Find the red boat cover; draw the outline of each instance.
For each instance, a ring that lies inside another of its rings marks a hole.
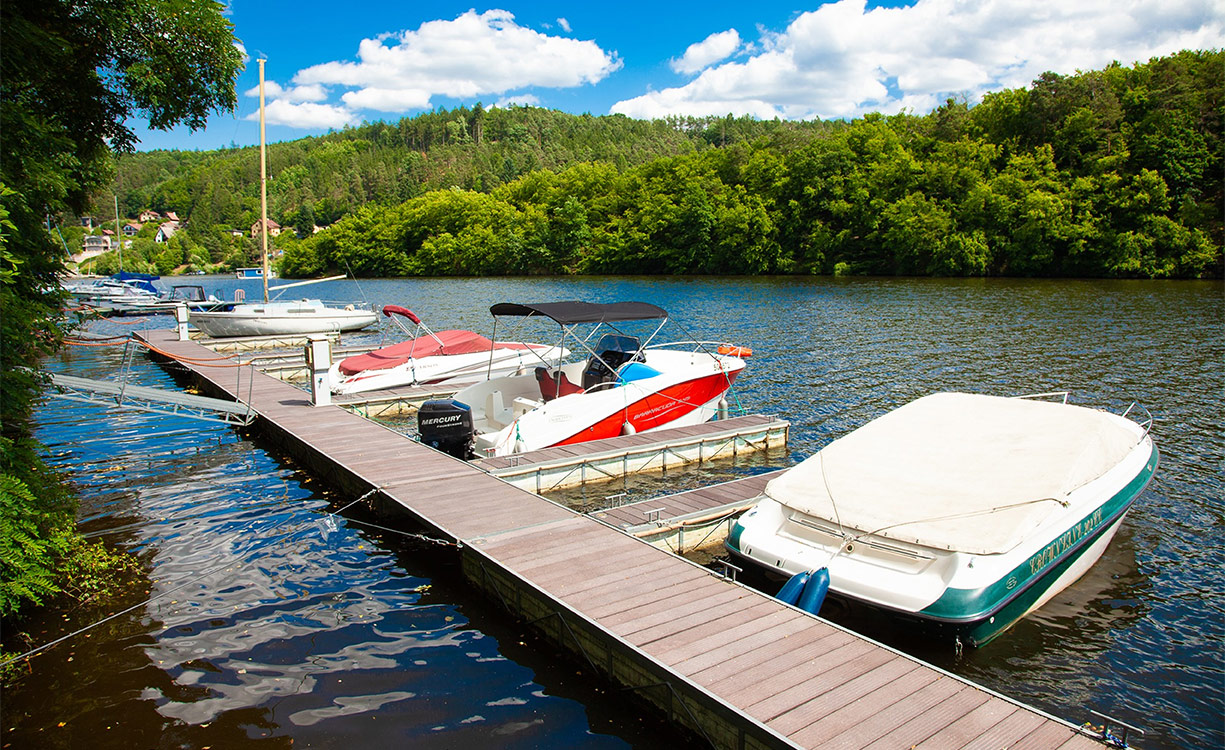
[[[436,333],[437,338],[426,335],[367,353],[346,358],[339,363],[339,371],[347,376],[368,370],[378,370],[392,368],[407,362],[410,357],[418,359],[430,356],[464,354],[491,351],[494,342],[474,332],[463,330],[444,330]],[[498,342],[500,348],[529,349],[527,344],[515,342]]]

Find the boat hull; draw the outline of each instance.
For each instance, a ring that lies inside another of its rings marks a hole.
[[[1120,476],[1103,478],[1114,485],[1103,494],[1101,486],[1083,491],[1101,493],[1104,500],[1081,508],[1073,520],[1005,555],[980,556],[912,547],[891,541],[856,538],[853,544],[861,548],[873,543],[915,556],[926,555],[929,561],[914,564],[913,576],[895,575],[890,579],[894,592],[864,585],[866,567],[841,558],[845,537],[832,548],[838,551],[814,556],[791,539],[785,542],[772,531],[755,526],[749,515],[734,526],[725,547],[737,559],[764,570],[770,577],[787,577],[818,564],[813,559],[826,560],[831,574],[830,596],[887,613],[906,625],[940,637],[952,637],[967,645],[983,646],[1051,599],[1082,576],[1102,556],[1129,509],[1151,481],[1160,459],[1157,448],[1145,437]],[[969,580],[981,585],[958,585]],[[932,596],[933,587],[939,590],[939,596]]]
[[[214,338],[267,335],[301,335],[315,333],[344,332],[358,330],[374,324],[378,317],[371,310],[331,308],[320,305],[294,305],[290,303],[271,303],[267,305],[239,305],[234,310],[224,311],[190,312],[190,322],[207,335]]]
[[[533,344],[534,351],[522,349],[495,349],[491,355],[489,351],[466,354],[441,355],[412,359],[394,367],[377,370],[366,370],[347,377],[341,373],[339,363],[333,365],[330,372],[334,392],[342,395],[384,389],[416,385],[465,384],[508,375],[523,367],[532,366],[557,357],[557,348]]]
[[[666,351],[651,351],[646,362],[658,365],[659,375],[610,387],[562,396],[545,403],[534,374],[495,379],[461,391],[454,398],[473,407],[477,426],[476,455],[501,456],[617,436],[623,434],[699,424],[717,417],[719,403],[746,364],[740,358]]]

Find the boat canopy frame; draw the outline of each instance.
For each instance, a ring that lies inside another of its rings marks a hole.
[[[544,317],[557,323],[561,330],[557,345],[558,361],[550,366],[561,367],[561,351],[565,351],[566,339],[570,338],[586,352],[585,359],[595,358],[612,372],[616,370],[594,349],[590,343],[605,326],[620,335],[628,335],[614,324],[621,322],[660,320],[659,324],[643,342],[640,338],[636,355],[646,349],[668,322],[669,317],[666,310],[650,303],[640,302],[591,303],[582,301],[571,300],[556,302],[528,303],[496,303],[489,308],[494,320],[493,336],[496,340],[499,317],[523,318]],[[585,336],[579,334],[577,327],[586,324],[595,324]]]
[[[668,313],[658,306],[642,302],[593,303],[572,300],[568,301],[523,304],[515,303],[499,303],[491,306],[490,311],[495,318],[500,316],[515,317],[545,316],[563,326],[583,323],[610,323],[628,321],[658,319],[668,319]]]

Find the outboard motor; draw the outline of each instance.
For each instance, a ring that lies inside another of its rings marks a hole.
[[[418,431],[421,442],[463,460],[467,460],[476,457],[473,451],[475,432],[470,406],[453,399],[436,399],[424,402],[418,412]]]

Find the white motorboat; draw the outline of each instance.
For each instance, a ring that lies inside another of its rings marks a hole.
[[[757,505],[735,524],[726,545],[735,557],[791,580],[779,597],[793,604],[804,577],[827,580],[830,596],[876,608],[962,644],[982,646],[1079,578],[1101,556],[1132,504],[1152,479],[1160,458],[1149,433],[1151,416],[1142,424],[1114,414],[1063,402],[939,392],[902,406],[838,439],[768,484]]]
[[[221,309],[189,311],[190,321],[205,334],[214,338],[265,335],[302,335],[314,333],[344,332],[362,329],[376,323],[377,317],[374,311],[351,305],[342,308],[328,305],[317,299],[303,299],[295,301],[280,301],[228,304]]]
[[[688,342],[650,346],[650,342],[667,322],[667,312],[651,304],[638,302],[603,304],[570,301],[521,305],[502,303],[490,308],[496,322],[499,317],[545,317],[561,325],[561,345],[574,341],[574,350],[584,352],[583,360],[527,368],[464,388],[451,399],[427,401],[417,414],[421,441],[457,456],[503,456],[538,449],[663,428],[698,424],[715,418],[726,405],[724,397],[744,367],[748,349],[712,342]],[[622,332],[615,323],[661,320],[645,342]],[[596,338],[607,327],[613,331]]]
[[[156,275],[142,274],[121,271],[109,277],[85,282],[66,284],[64,288],[83,305],[105,310],[109,310],[126,306],[155,304],[162,301],[162,292],[152,283],[160,278]]]
[[[433,331],[410,309],[396,305],[382,307],[382,313],[411,337],[407,340],[369,352],[352,356],[333,364],[329,373],[333,393],[348,394],[410,385],[468,383],[508,374],[523,367],[546,364],[568,354],[566,350],[542,344],[501,341],[496,343],[472,331],[462,330]],[[412,331],[399,321],[401,316],[417,326]]]

